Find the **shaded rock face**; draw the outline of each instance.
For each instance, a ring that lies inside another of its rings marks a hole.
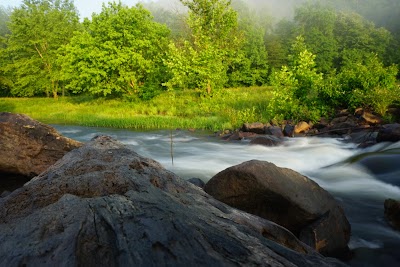
[[[62,136],[53,128],[32,119],[25,115],[8,113],[0,113],[0,146],[1,150],[0,157],[0,173],[5,173],[23,175],[29,177],[33,177],[41,173],[71,150],[81,146],[81,143]]]
[[[377,142],[395,142],[400,141],[400,124],[386,124],[388,125],[383,125],[378,132],[377,138]]]
[[[264,124],[259,122],[254,122],[256,123],[244,123],[241,129],[244,132],[250,132],[258,134],[264,134]]]
[[[0,266],[219,266],[339,266],[344,265],[336,260],[323,257],[301,242],[285,229],[273,223],[253,215],[232,208],[216,200],[197,187],[187,182],[161,167],[159,163],[140,156],[128,147],[108,137],[102,136],[67,154],[62,159],[25,185],[0,200]]]
[[[271,163],[263,161],[252,160],[227,169],[214,176],[205,186],[205,191],[219,200],[229,205],[275,222],[290,230],[304,242],[323,254],[338,257],[346,257],[348,252],[348,243],[350,236],[350,225],[343,212],[332,196],[314,182],[292,170],[278,167]]]
[[[391,199],[386,199],[384,203],[384,209],[385,209],[384,213],[387,220],[392,227],[397,230],[400,231],[400,201],[398,201]]]
[[[277,146],[283,143],[282,139],[276,137],[271,135],[266,135],[268,136],[260,136],[253,139],[250,142],[251,145],[261,145],[269,147],[276,146]]]

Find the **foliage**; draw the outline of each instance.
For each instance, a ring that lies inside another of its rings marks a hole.
[[[338,56],[338,41],[336,38],[335,33],[336,13],[334,10],[323,7],[319,5],[313,5],[307,4],[296,9],[295,20],[300,29],[300,34],[305,37],[305,42],[309,48],[313,53],[319,55],[316,59],[316,64],[320,72],[327,73],[331,72],[334,62]]]
[[[4,67],[8,61],[8,58],[4,51],[4,49],[6,46],[6,38],[7,36],[10,32],[7,25],[10,19],[9,17],[11,12],[11,10],[2,6],[0,6],[0,60],[0,96],[6,96],[9,94],[10,86],[10,81],[3,71]]]
[[[275,87],[273,94],[274,96],[267,108],[270,113],[275,115],[275,119],[291,119],[300,120],[298,119],[317,120],[325,112],[324,108],[318,100],[318,93],[323,81],[323,75],[316,72],[315,55],[308,51],[305,45],[303,36],[298,36],[296,41],[292,46],[289,58],[289,66],[283,66],[279,72],[275,71],[272,75],[271,82]]]
[[[70,38],[79,25],[77,12],[73,4],[70,0],[24,0],[22,6],[14,9],[11,14],[9,26],[10,34],[6,44],[7,46],[1,54],[6,56],[6,65],[1,69],[9,76],[13,83],[11,93],[18,96],[32,96],[45,94],[49,96],[51,93],[56,98],[59,92],[59,66],[56,61],[59,47],[69,42]]]
[[[187,21],[188,26],[191,32],[189,40],[182,40],[178,42],[170,44],[170,48],[166,62],[169,71],[173,77],[165,84],[169,89],[178,88],[188,88],[192,89],[199,88],[206,94],[210,95],[214,89],[219,89],[227,82],[227,69],[230,64],[232,55],[237,49],[240,42],[240,38],[237,33],[237,13],[232,9],[228,0],[180,0],[189,10]]]
[[[57,101],[45,98],[0,98],[0,112],[13,112],[26,114],[45,123],[81,125],[86,126],[108,127],[138,129],[173,129],[180,128],[184,129],[191,128],[209,130],[234,129],[241,126],[243,122],[258,121],[267,121],[269,118],[262,107],[268,104],[270,87],[254,87],[252,88],[231,88],[217,93],[211,98],[199,98],[197,92],[191,90],[163,93],[149,100],[127,101],[121,98],[108,98],[86,95],[67,97],[62,97]]]
[[[337,77],[340,87],[336,96],[339,97],[338,102],[342,105],[348,105],[354,109],[361,106],[370,108],[382,115],[385,114],[389,105],[399,98],[400,92],[399,88],[396,84],[396,77],[398,70],[396,66],[385,67],[376,54],[372,53],[362,53],[358,50],[346,50],[344,52],[343,67]]]
[[[96,95],[144,95],[147,99],[164,77],[162,64],[163,54],[167,44],[169,31],[166,27],[153,21],[150,13],[140,5],[130,8],[116,2],[103,5],[101,14],[94,14],[91,21],[87,20],[84,23],[84,30],[76,33],[69,44],[64,47],[62,51],[64,55],[61,60],[65,74],[64,78],[68,83],[67,87],[76,93],[85,92]]]
[[[230,87],[262,85],[267,82],[269,71],[267,50],[266,52],[264,43],[265,31],[263,19],[253,14],[253,10],[250,10],[244,3],[236,2],[235,8],[238,13],[238,29],[243,35],[243,41],[241,46],[232,57],[230,65],[228,69],[228,81],[227,86]]]

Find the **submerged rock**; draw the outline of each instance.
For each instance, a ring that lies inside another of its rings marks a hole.
[[[62,136],[52,127],[41,123],[32,119],[25,115],[9,113],[4,112],[0,114],[0,145],[1,149],[0,158],[0,173],[16,174],[26,176],[31,178],[41,173],[61,158],[68,152],[82,145],[81,143]]]
[[[229,168],[215,175],[205,186],[205,191],[219,200],[229,205],[275,222],[290,230],[304,242],[323,254],[338,257],[346,257],[349,250],[347,245],[350,237],[350,225],[342,210],[331,195],[311,180],[290,169],[280,168],[269,162],[253,160]]]
[[[269,147],[277,146],[283,143],[282,139],[279,138],[272,135],[268,135],[264,136],[260,136],[253,139],[250,142],[251,145],[261,145]]]
[[[290,232],[274,223],[230,207],[216,200],[197,187],[166,170],[158,163],[153,160],[141,157],[128,147],[108,137],[102,136],[67,154],[62,159],[25,185],[0,200],[0,266],[205,266],[340,266],[344,264],[334,259],[325,258],[301,242]]]
[[[387,220],[392,227],[397,230],[400,231],[400,201],[398,201],[391,199],[387,199],[386,201],[385,199],[384,206],[385,210],[384,213]]]

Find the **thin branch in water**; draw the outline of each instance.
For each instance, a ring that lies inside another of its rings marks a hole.
[[[173,148],[173,137],[172,130],[170,130],[170,152],[172,164],[172,166],[174,165],[174,161]]]

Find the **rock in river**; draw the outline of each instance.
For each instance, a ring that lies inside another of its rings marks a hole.
[[[271,222],[230,207],[216,200],[197,187],[178,177],[153,160],[139,156],[130,148],[108,137],[101,136],[70,152],[55,164],[20,188],[0,199],[0,266],[196,266],[342,266],[343,264],[335,259],[325,258],[301,242],[287,230]]]
[[[229,168],[215,175],[205,186],[205,191],[219,200],[229,205],[275,222],[290,230],[304,242],[323,254],[338,257],[347,257],[349,249],[347,244],[350,238],[350,225],[342,209],[338,205],[333,197],[316,183],[308,178],[290,169],[280,168],[269,162],[253,160]]]

